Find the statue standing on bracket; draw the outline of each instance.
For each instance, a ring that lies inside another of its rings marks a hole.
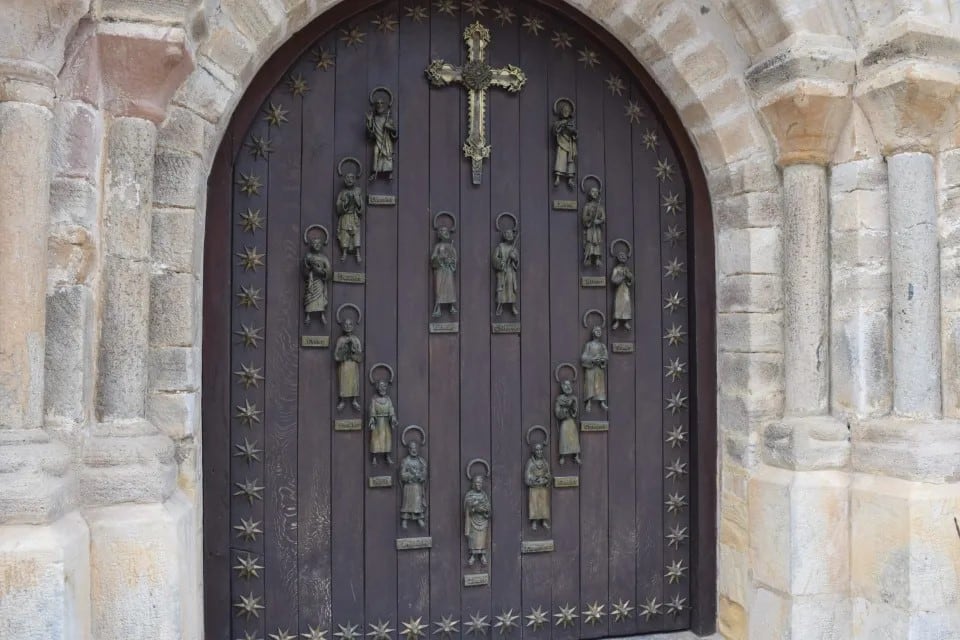
[[[352,157],[346,157],[338,164],[338,174],[343,178],[344,188],[339,192],[336,202],[336,210],[338,219],[337,230],[337,237],[341,253],[340,260],[344,262],[348,255],[353,255],[358,263],[362,263],[361,244],[361,220],[364,213],[364,204],[362,188],[356,183],[362,174],[362,168],[358,160]],[[356,172],[343,172],[343,164],[349,162],[356,166]]]
[[[511,213],[504,212],[497,216],[495,226],[501,234],[501,241],[496,248],[493,254],[493,267],[496,274],[496,293],[495,297],[496,307],[495,315],[501,316],[506,305],[514,316],[518,316],[518,301],[520,253],[516,245],[518,228],[517,218]],[[513,228],[501,228],[501,221],[504,216],[513,219]]]
[[[627,263],[632,254],[632,246],[627,240],[620,238],[613,241],[610,248],[611,254],[615,257],[617,262],[612,271],[610,281],[615,288],[615,294],[611,330],[617,330],[622,325],[628,332],[631,328],[632,314],[632,288],[634,284],[634,275]],[[622,245],[621,249],[617,251],[617,245]]]
[[[537,530],[540,525],[546,529],[550,529],[551,512],[550,507],[550,484],[552,480],[552,476],[549,463],[545,456],[548,433],[543,426],[533,426],[528,430],[526,438],[527,444],[532,446],[531,454],[526,465],[524,477],[525,483],[528,488],[528,517],[532,530]],[[542,432],[544,441],[536,443],[531,445],[531,437],[536,430]]]
[[[457,303],[456,274],[458,263],[458,256],[456,248],[451,240],[451,235],[456,229],[456,220],[451,212],[441,211],[435,215],[433,225],[438,237],[431,256],[431,265],[434,275],[435,302],[432,317],[437,318],[441,317],[443,305],[448,306],[451,314],[458,314]],[[450,220],[448,225],[437,226],[441,217],[446,217]]]
[[[369,181],[373,182],[382,174],[386,175],[388,180],[393,180],[395,142],[398,138],[398,130],[392,115],[393,95],[391,91],[385,87],[377,87],[370,93],[370,102],[372,109],[366,116],[366,126],[368,137],[373,143],[373,162]],[[385,94],[389,101],[385,101],[383,95],[377,94]]]
[[[342,411],[348,399],[354,410],[361,411],[361,406],[359,402],[360,392],[360,365],[362,358],[363,350],[361,341],[354,333],[354,320],[348,317],[342,320],[341,313],[345,308],[353,309],[357,315],[356,324],[361,324],[361,312],[357,306],[347,302],[339,307],[336,314],[336,319],[342,328],[343,334],[337,340],[334,351],[334,358],[337,364],[338,380],[338,397],[337,412]]]
[[[593,175],[587,175],[582,182],[582,188],[586,192],[588,201],[582,209],[581,221],[584,231],[583,251],[584,255],[583,262],[584,266],[598,267],[602,262],[604,243],[603,235],[606,218],[605,206],[599,201],[602,189],[602,184],[599,178]],[[595,181],[595,185],[587,189],[586,184],[591,179]]]
[[[561,392],[555,400],[554,409],[554,416],[558,420],[559,434],[559,461],[562,466],[568,458],[572,458],[577,465],[581,464],[581,448],[577,421],[579,414],[579,402],[573,386],[579,376],[577,370],[571,363],[562,363],[555,369],[554,376],[560,387]],[[561,379],[560,374],[564,368],[573,373],[569,379]]]
[[[591,338],[584,346],[581,356],[581,365],[584,371],[584,390],[585,412],[590,412],[592,403],[597,402],[603,411],[608,411],[607,398],[606,372],[609,356],[606,344],[602,341],[605,316],[600,310],[592,309],[586,312],[583,318],[584,327],[589,327],[588,318],[592,315],[600,316],[600,321],[591,328]]]
[[[471,488],[465,493],[463,506],[464,514],[464,534],[467,539],[468,547],[468,566],[473,567],[478,561],[481,566],[487,566],[487,556],[488,536],[491,514],[491,501],[484,487],[486,477],[490,477],[489,463],[481,459],[476,459],[469,462],[466,468],[467,477],[471,480]],[[485,474],[471,474],[471,467],[476,464],[482,464],[485,468]]]
[[[329,242],[329,231],[323,225],[315,224],[305,228],[303,239],[305,243],[309,248],[304,258],[303,264],[305,276],[304,298],[305,324],[311,324],[311,313],[319,313],[321,324],[326,324],[326,312],[329,304],[328,283],[332,274],[330,261],[323,253],[323,247]],[[323,236],[309,237],[313,230],[323,231]]]
[[[415,522],[419,527],[424,528],[425,524],[427,505],[425,486],[427,478],[427,464],[419,451],[420,447],[426,445],[426,436],[422,428],[416,425],[409,425],[402,431],[401,442],[407,449],[407,454],[401,462],[399,473],[402,488],[401,515],[401,528],[406,529],[410,521]],[[415,440],[407,441],[407,435],[411,430],[420,434],[420,444]]]
[[[398,422],[394,406],[389,394],[389,390],[394,380],[394,372],[391,366],[384,363],[377,363],[372,366],[369,373],[370,382],[374,385],[377,394],[371,399],[369,411],[370,449],[371,462],[374,466],[378,464],[378,457],[382,456],[387,464],[392,464],[392,433]],[[374,374],[379,369],[384,369],[388,374],[388,378],[377,380]]]
[[[561,180],[566,180],[569,189],[574,190],[576,183],[578,147],[575,117],[575,105],[573,101],[567,98],[561,97],[554,104],[554,113],[556,117],[553,128],[556,141],[556,156],[554,170],[554,185],[558,186]]]

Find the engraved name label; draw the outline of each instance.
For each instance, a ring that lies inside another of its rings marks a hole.
[[[397,202],[396,196],[392,195],[380,195],[368,194],[368,205],[373,206],[394,206]]]
[[[571,210],[576,211],[578,208],[578,202],[575,200],[565,200],[557,199],[553,201],[553,208],[557,210]]]
[[[483,586],[489,584],[489,573],[483,573],[481,574],[468,574],[463,576],[463,582],[465,587]]]
[[[366,281],[365,273],[359,272],[335,272],[333,280],[338,283],[353,284],[364,284]]]
[[[612,345],[612,353],[618,353],[627,354],[634,353],[635,347],[634,343],[630,342],[613,342]]]
[[[522,553],[535,553],[554,552],[554,540],[544,540],[542,541],[523,541],[521,549]]]
[[[432,537],[416,537],[414,538],[398,538],[396,541],[396,548],[399,550],[404,550],[427,549],[432,548]]]
[[[609,430],[609,423],[606,421],[581,421],[581,431],[588,432],[604,432]]]
[[[393,486],[393,480],[392,476],[375,476],[368,479],[368,483],[370,488],[384,488]]]
[[[313,348],[325,348],[329,347],[329,336],[312,336],[304,335],[302,338],[302,347]]]
[[[581,276],[581,287],[588,288],[606,287],[607,282],[605,277],[601,276]]]
[[[459,322],[437,322],[435,323],[430,323],[430,328],[429,326],[430,333],[440,334],[445,333],[459,333]]]
[[[359,431],[362,427],[361,420],[357,419],[346,419],[342,420],[336,420],[334,425],[335,431]]]
[[[495,334],[519,334],[521,327],[520,323],[492,323],[492,332]]]
[[[579,476],[554,476],[554,484],[555,488],[575,488],[579,487]]]

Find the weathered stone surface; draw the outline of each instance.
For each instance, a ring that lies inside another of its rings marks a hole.
[[[781,241],[779,228],[753,228],[721,230],[717,237],[718,269],[721,274],[732,275],[748,273],[757,274],[779,274],[782,268],[781,257]]]
[[[153,173],[156,138],[156,127],[148,121],[137,118],[116,118],[111,123],[108,138],[104,196],[104,214],[103,235],[106,252],[110,255],[134,259],[144,259],[148,257],[150,248],[150,215],[153,192]]]
[[[802,163],[825,165],[833,155],[843,129],[849,118],[852,104],[850,88],[846,82],[802,78],[790,81],[763,94],[760,99],[760,109],[778,145],[778,163],[783,166]]]
[[[807,416],[789,418],[767,425],[764,434],[763,460],[769,465],[791,470],[808,471],[845,468],[850,458],[850,435],[848,425],[830,416]]]
[[[207,172],[202,159],[197,155],[166,149],[159,149],[156,155],[154,190],[154,202],[159,206],[170,206],[186,208],[192,208],[201,205],[196,201],[197,191],[197,185],[206,181]]]
[[[69,178],[56,178],[51,181],[50,190],[51,225],[75,225],[92,231],[95,227],[98,213],[98,191],[96,187],[85,179]]]
[[[147,419],[162,432],[171,438],[177,440],[194,435],[199,428],[201,415],[200,392],[168,392],[151,393],[147,401]]]
[[[72,460],[71,452],[61,443],[51,439],[42,429],[0,429],[0,475],[3,479],[3,490],[0,494],[0,524],[44,524],[56,520],[69,509],[72,498],[71,478],[68,473]]]
[[[60,419],[73,424],[79,424],[88,419],[92,400],[94,384],[93,376],[94,360],[93,350],[96,328],[94,313],[95,302],[91,290],[82,284],[57,289],[47,297],[45,375],[45,410],[47,419]]]
[[[151,256],[155,266],[166,271],[191,274],[200,272],[199,258],[202,230],[200,217],[195,210],[179,209],[154,209],[152,219],[152,232],[151,236],[152,246]]]
[[[191,273],[163,273],[154,275],[151,279],[150,294],[150,343],[156,346],[189,346],[197,343],[199,332],[196,314],[184,312],[189,309],[199,309],[201,302],[200,287]]]
[[[194,391],[199,389],[200,363],[200,350],[195,347],[157,347],[150,350],[149,364],[150,380],[150,390],[155,391],[178,392],[187,391]]]
[[[57,104],[55,111],[56,127],[53,140],[53,159],[54,171],[60,176],[95,180],[99,172],[99,163],[102,146],[103,120],[99,112],[90,105],[79,101],[62,101]]]
[[[960,452],[960,423],[953,421],[935,421],[923,422],[900,418],[883,418],[851,424],[852,450],[852,462],[855,470],[882,476],[935,483],[960,482],[960,467],[955,463]]]
[[[170,438],[160,433],[149,423],[141,420],[99,424],[85,443],[82,464],[79,473],[79,489],[84,505],[107,505],[125,502],[148,503],[158,503],[169,497],[175,488],[176,474],[175,446]]]

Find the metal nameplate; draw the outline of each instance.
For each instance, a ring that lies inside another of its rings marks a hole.
[[[397,203],[397,198],[393,195],[380,195],[368,194],[368,206],[395,206]]]
[[[436,323],[430,323],[429,330],[431,334],[458,333],[459,331],[459,322],[438,322]]]
[[[575,488],[579,487],[579,476],[554,476],[554,484],[555,488]]]
[[[368,479],[369,488],[387,488],[393,486],[393,480],[392,476],[373,476]]]
[[[489,573],[483,573],[481,574],[468,574],[463,576],[463,583],[465,587],[471,587],[489,585]]]
[[[557,210],[571,210],[576,211],[578,208],[578,202],[575,200],[565,200],[555,199],[553,202],[553,208]]]
[[[613,353],[627,354],[631,354],[635,352],[635,347],[634,343],[630,342],[615,342],[611,344],[611,349]]]
[[[609,430],[609,423],[606,421],[581,421],[581,431],[588,432],[605,432]]]
[[[335,283],[354,284],[365,284],[366,280],[366,275],[362,272],[335,272],[333,279]]]
[[[581,287],[588,288],[603,288],[607,286],[607,282],[605,276],[581,276],[580,281]]]
[[[416,537],[414,538],[400,538],[396,539],[396,546],[397,550],[405,550],[428,549],[432,548],[432,537]]]
[[[553,540],[544,540],[540,541],[523,541],[522,543],[521,552],[525,554],[530,553],[536,553],[553,552],[555,548]]]
[[[330,336],[308,336],[304,335],[301,340],[302,347],[309,348],[325,348],[329,347],[330,341]]]
[[[342,420],[336,420],[334,427],[335,431],[360,431],[362,428],[362,424],[360,419],[346,419]]]
[[[492,333],[497,334],[519,334],[521,330],[521,327],[520,323],[492,323]]]

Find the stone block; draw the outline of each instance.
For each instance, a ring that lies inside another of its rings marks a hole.
[[[742,194],[723,199],[715,204],[715,218],[720,229],[734,228],[739,229],[754,227],[773,227],[781,224],[783,203],[782,194],[778,191],[761,191]]]
[[[960,467],[955,463],[960,453],[960,422],[942,420],[920,421],[894,417],[852,423],[853,462],[854,470],[897,478],[935,483],[947,483],[960,482]]]
[[[167,271],[182,273],[198,273],[202,270],[198,259],[201,252],[200,241],[202,230],[200,216],[194,209],[155,209],[152,218],[152,260],[155,266]]]
[[[175,440],[194,435],[199,427],[201,414],[200,399],[200,392],[185,392],[181,393],[151,393],[147,401],[147,419],[163,433]]]
[[[142,503],[161,502],[171,495],[175,487],[176,475],[175,445],[172,440],[147,422],[140,420],[96,424],[93,435],[85,441],[81,466],[79,471],[80,491],[85,505],[106,505],[124,502]]]
[[[748,554],[734,549],[724,544],[718,544],[718,590],[722,597],[738,603],[745,604],[749,602],[748,593],[750,588],[749,563]]]
[[[0,524],[45,524],[55,521],[69,509],[72,497],[72,479],[69,473],[72,460],[71,451],[59,441],[51,439],[44,429],[33,428],[29,429],[0,429],[0,475],[3,479],[3,489],[0,493]]]
[[[875,157],[866,159],[835,164],[830,167],[830,185],[831,195],[859,190],[876,191],[886,191],[887,181],[886,165],[882,158]]]
[[[59,101],[55,109],[55,127],[52,156],[54,173],[59,176],[79,178],[95,181],[98,175],[103,131],[103,120],[100,112],[88,104],[77,101]]]
[[[882,416],[890,412],[892,406],[893,377],[891,356],[892,350],[889,310],[884,309],[873,310],[857,308],[841,313],[834,307],[832,311],[830,344],[831,358],[831,405],[835,413],[862,418]],[[835,293],[833,300],[843,299],[844,295]]]
[[[886,189],[843,191],[836,191],[831,183],[830,209],[831,216],[830,223],[832,232],[848,232],[869,231],[889,233],[888,199]]]
[[[91,637],[90,598],[89,535],[86,523],[78,513],[73,512],[51,524],[42,526],[14,525],[0,527],[0,575],[4,576],[0,596],[0,637],[13,639],[40,638],[47,640],[84,640]]]
[[[237,27],[251,42],[257,43],[257,47],[267,50],[272,50],[275,44],[284,35],[286,26],[286,15],[284,9],[277,0],[222,0],[221,4],[222,10],[230,16]]]
[[[785,469],[800,471],[809,471],[845,468],[849,461],[850,454],[849,429],[848,425],[830,416],[804,416],[784,419],[767,425],[764,431],[763,460],[769,465]]]
[[[782,279],[779,275],[763,274],[738,274],[718,277],[717,302],[717,311],[722,312],[774,312],[783,310],[783,298]]]
[[[149,365],[150,379],[150,390],[156,392],[174,392],[195,391],[199,389],[200,383],[200,349],[195,347],[159,347],[150,349]]]
[[[831,594],[827,595],[787,596],[761,587],[757,589],[753,598],[750,619],[750,640],[846,640],[850,639],[851,617],[851,604],[848,598]]]
[[[164,148],[157,151],[154,178],[153,202],[159,206],[169,206],[187,208],[194,208],[202,203],[197,202],[198,185],[206,182],[207,176],[205,165],[201,157],[197,155]]]
[[[98,211],[98,193],[94,185],[84,179],[76,178],[56,178],[51,181],[50,190],[51,226],[61,225],[78,226],[92,231],[96,228]]]
[[[960,148],[946,150],[941,152],[938,157],[938,175],[941,189],[947,190],[960,186]]]
[[[747,640],[748,636],[748,616],[744,605],[733,601],[725,597],[721,596],[718,602],[718,614],[717,627],[720,634],[725,640]]]
[[[726,163],[722,167],[712,168],[708,173],[708,179],[711,189],[711,194],[714,200],[724,197],[754,192],[766,192],[779,190],[781,181],[779,172],[776,167],[774,160],[769,150],[756,152],[747,158]]]
[[[93,347],[96,332],[95,317],[95,302],[88,286],[75,285],[57,289],[47,297],[45,375],[45,412],[48,418],[60,418],[74,424],[80,424],[87,419],[93,395],[94,352]]]
[[[107,254],[135,259],[148,258],[150,246],[150,216],[153,193],[153,174],[156,137],[156,128],[151,122],[138,118],[116,118],[111,123],[108,135],[103,213],[104,247]]]
[[[189,346],[197,343],[199,335],[198,321],[200,317],[201,299],[200,287],[192,273],[160,273],[152,276],[150,291],[150,344],[156,346]]]
[[[746,273],[779,275],[782,270],[781,234],[779,228],[721,229],[717,236],[717,252],[718,270],[721,275],[733,275]]]
[[[943,397],[943,413],[946,418],[955,420],[960,419],[960,313],[951,312],[943,314],[943,333],[942,337],[943,347],[943,377],[942,381]]]
[[[202,156],[208,151],[215,148],[218,141],[214,125],[190,110],[180,106],[171,105],[167,112],[167,117],[159,127],[158,132],[157,144],[158,148],[164,148]]]
[[[235,83],[226,84],[212,69],[216,66],[205,58],[200,58],[197,67],[180,87],[173,99],[174,104],[182,106],[194,112],[209,122],[217,124],[222,116],[227,113],[239,90]]]
[[[48,238],[48,262],[47,285],[48,291],[61,286],[89,283],[95,271],[95,265],[97,260],[95,243],[89,231],[81,226],[58,225],[50,228],[50,234]]]
[[[750,352],[783,352],[783,326],[782,313],[719,313],[718,318],[718,346],[720,350]]]
[[[760,353],[728,352],[720,352],[718,356],[717,373],[723,392],[760,395],[770,392],[775,393],[783,388],[783,354],[766,352]]]
[[[199,54],[213,61],[216,65],[242,82],[246,82],[253,74],[259,61],[258,48],[245,34],[241,32],[225,13],[220,13],[212,20],[210,35],[199,48]]]

